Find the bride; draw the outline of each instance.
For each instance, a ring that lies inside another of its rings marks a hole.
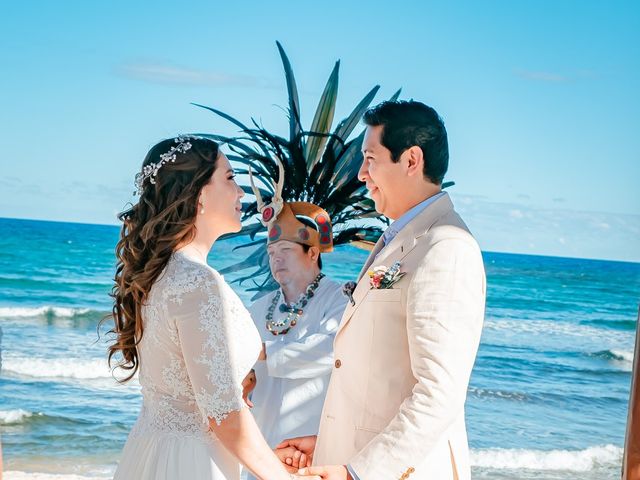
[[[240,479],[240,462],[257,477],[263,479],[292,479],[280,460],[268,447],[243,399],[243,381],[262,351],[260,337],[246,309],[221,275],[206,264],[207,255],[220,235],[240,230],[242,191],[236,183],[228,160],[214,141],[197,137],[181,136],[160,142],[150,150],[136,179],[140,201],[119,215],[123,225],[116,251],[117,267],[112,293],[116,340],[109,348],[109,363],[119,360],[118,365],[128,371],[128,381],[138,372],[143,398],[141,414],[129,435],[114,479],[151,479]]]

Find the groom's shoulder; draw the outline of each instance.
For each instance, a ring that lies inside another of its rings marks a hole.
[[[481,249],[478,243],[458,214],[454,210],[438,219],[421,238],[417,239],[417,244],[412,253],[416,275],[419,276],[426,271],[430,271],[436,264],[439,270],[444,269],[450,269],[457,265],[453,271],[465,272],[465,276],[475,271],[479,276],[483,274],[483,261]]]
[[[467,225],[455,209],[452,208],[438,218],[425,233],[424,237],[424,241],[431,245],[442,242],[460,242],[479,249],[477,242]]]
[[[482,262],[482,254],[478,243],[461,217],[452,207],[436,219],[423,234],[416,239],[416,243],[411,255],[418,269],[422,267],[428,268],[433,261],[461,262],[480,266]]]
[[[416,240],[425,247],[446,240],[458,240],[469,243],[471,245],[476,244],[475,240],[468,227],[464,221],[457,212],[451,199],[447,193],[443,192],[440,196],[419,215],[413,227]]]

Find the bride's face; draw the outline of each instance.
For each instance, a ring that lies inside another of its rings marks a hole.
[[[241,199],[245,194],[235,181],[235,174],[226,156],[221,152],[215,170],[210,180],[203,188],[199,199],[198,214],[206,223],[220,235],[227,233],[236,232],[241,229]]]

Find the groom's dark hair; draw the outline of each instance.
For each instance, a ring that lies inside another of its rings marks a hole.
[[[424,167],[423,171],[425,178],[436,184],[441,184],[447,171],[449,159],[447,133],[443,121],[434,109],[420,102],[412,101],[386,101],[366,111],[363,118],[365,124],[369,126],[382,126],[381,144],[391,151],[392,162],[397,163],[402,153],[412,146],[417,146],[422,149],[424,160]]]

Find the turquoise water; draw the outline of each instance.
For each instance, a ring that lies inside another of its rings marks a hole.
[[[467,401],[467,418],[474,478],[535,479],[619,479],[640,284],[640,264],[493,253],[484,253],[488,287],[486,323]],[[117,385],[105,364],[105,339],[97,340],[97,322],[110,309],[109,292],[117,227],[0,219],[0,320],[3,367],[0,379],[0,422],[6,469],[105,477],[112,473],[130,426],[134,423],[141,402],[137,384]],[[353,280],[367,253],[347,246],[323,257],[326,274],[340,281]],[[208,262],[217,269],[233,263],[245,251],[233,252],[236,240],[217,243]],[[235,289],[247,303],[251,295],[234,283]]]

